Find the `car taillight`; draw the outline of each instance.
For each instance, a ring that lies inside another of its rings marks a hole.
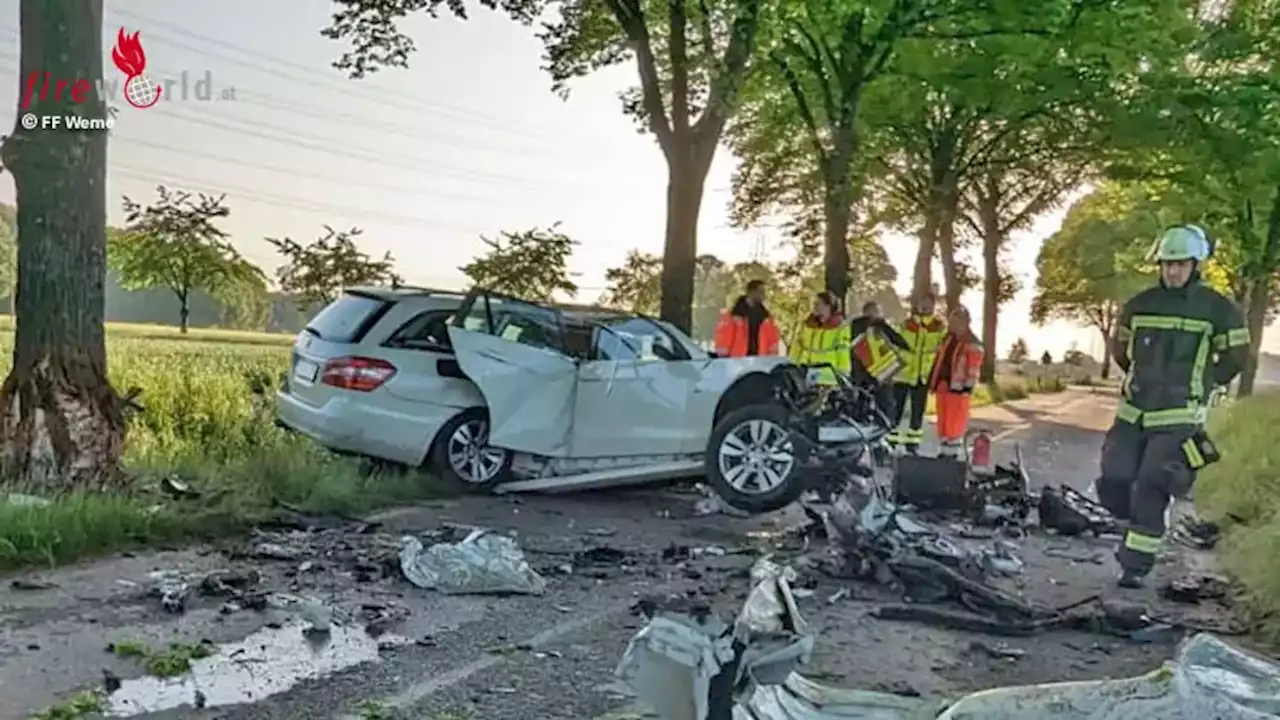
[[[343,357],[328,361],[322,371],[321,380],[323,384],[338,388],[363,392],[375,390],[389,380],[396,372],[396,368],[391,364],[380,359],[361,357]]]

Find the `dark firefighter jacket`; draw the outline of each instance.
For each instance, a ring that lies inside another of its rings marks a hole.
[[[1202,424],[1207,411],[1207,402],[1213,387],[1229,383],[1243,368],[1249,349],[1250,337],[1241,312],[1229,299],[1200,283],[1198,275],[1182,288],[1168,288],[1162,284],[1145,290],[1128,301],[1122,309],[1113,343],[1113,351],[1117,363],[1126,374],[1117,419],[1147,428]]]

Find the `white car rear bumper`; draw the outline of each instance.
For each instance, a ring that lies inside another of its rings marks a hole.
[[[387,407],[386,403],[376,406],[363,402],[357,403],[340,396],[334,397],[321,406],[313,406],[284,391],[278,391],[276,397],[276,415],[280,423],[336,451],[355,453],[413,466],[423,463],[439,428],[462,409],[454,407],[416,403],[394,403],[397,407]]]

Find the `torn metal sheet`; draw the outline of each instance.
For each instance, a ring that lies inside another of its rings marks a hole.
[[[1280,716],[1280,666],[1204,633],[1185,642],[1166,666],[1136,678],[1000,688],[975,693],[953,701],[943,698],[908,698],[890,694],[829,687],[804,678],[798,671],[809,659],[813,643],[796,612],[784,567],[761,563],[754,574],[760,579],[732,629],[710,616],[697,619],[671,614],[655,618],[631,640],[616,673],[664,720],[1033,720],[1129,720],[1134,717],[1167,720],[1256,720]]]
[[[427,547],[417,538],[405,537],[400,555],[400,565],[405,578],[420,588],[437,590],[450,594],[527,594],[540,595],[545,591],[546,582],[527,562],[520,548],[511,538],[475,529],[462,541],[455,543],[438,543]]]

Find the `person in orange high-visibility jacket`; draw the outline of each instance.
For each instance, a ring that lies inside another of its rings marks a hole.
[[[747,284],[746,293],[737,300],[732,308],[722,313],[715,329],[715,347],[717,355],[723,357],[767,356],[779,354],[780,332],[764,303],[765,297],[764,283],[760,280],[752,280]]]
[[[984,354],[983,346],[972,333],[970,313],[964,308],[959,306],[949,314],[947,332],[941,343],[929,385],[936,398],[937,430],[943,453],[957,453],[963,451],[964,440],[970,418],[972,394],[977,385]]]

